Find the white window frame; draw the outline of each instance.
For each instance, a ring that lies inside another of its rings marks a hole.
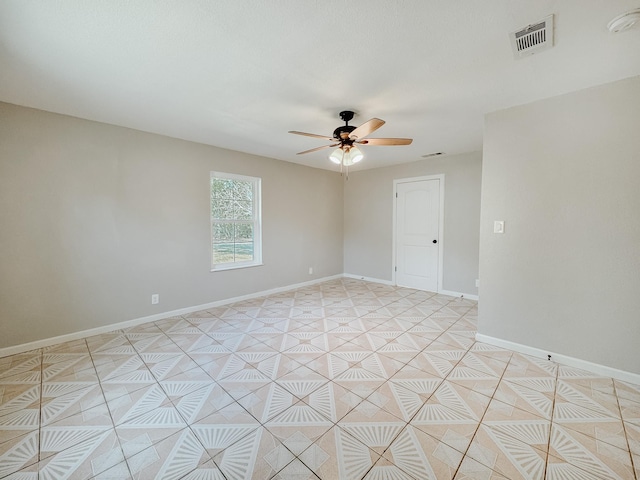
[[[213,179],[238,180],[252,183],[253,187],[253,231],[254,235],[253,256],[253,260],[247,261],[238,261],[215,264],[213,253],[213,231],[214,219],[210,208],[209,207],[210,219],[210,250],[211,272],[228,270],[258,266],[262,265],[262,233],[261,228],[262,224],[261,217],[261,178],[221,172],[210,171],[209,194],[210,206],[212,201],[211,190],[211,183]],[[244,220],[237,223],[247,223]],[[235,222],[232,219],[231,223]]]

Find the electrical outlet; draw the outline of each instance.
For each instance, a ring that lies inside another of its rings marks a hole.
[[[151,297],[151,304],[153,304],[154,305],[159,303],[159,294],[153,294]]]
[[[309,275],[312,275],[313,273],[313,267],[309,267]]]
[[[475,287],[479,287],[479,279],[476,279],[475,282]]]

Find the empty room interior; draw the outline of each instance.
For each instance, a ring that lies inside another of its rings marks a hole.
[[[575,480],[640,480],[640,2],[636,0],[581,1],[285,0],[155,2],[3,0],[0,4],[0,478],[13,480],[124,479]]]

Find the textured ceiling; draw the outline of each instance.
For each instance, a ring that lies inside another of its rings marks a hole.
[[[613,35],[605,27],[614,16],[640,6],[640,0],[261,0],[135,0],[1,0],[0,5],[0,101],[56,112],[322,168],[336,169],[327,159],[330,149],[298,157],[294,153],[323,145],[322,140],[287,134],[288,129],[328,135],[341,123],[337,112],[350,108],[358,113],[351,123],[357,126],[372,117],[383,118],[387,123],[370,137],[413,137],[413,145],[400,147],[363,147],[365,158],[359,169],[419,160],[422,155],[440,151],[450,154],[481,150],[484,113],[640,74],[640,28]],[[507,34],[551,14],[556,15],[555,48],[515,61]]]

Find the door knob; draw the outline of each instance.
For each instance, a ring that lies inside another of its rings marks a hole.
[[[437,240],[435,238],[432,242],[432,243],[437,244]]]

